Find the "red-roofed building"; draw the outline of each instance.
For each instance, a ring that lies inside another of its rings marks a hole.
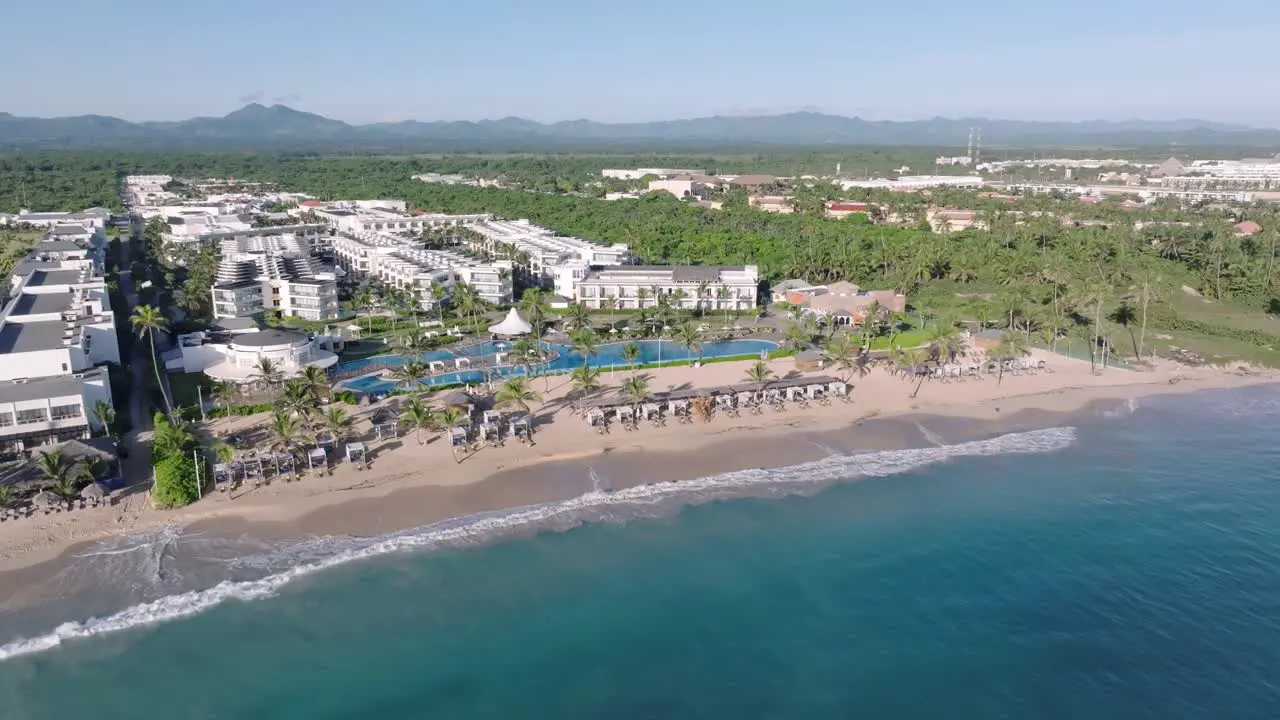
[[[1244,221],[1233,226],[1233,231],[1236,236],[1247,236],[1255,234],[1261,231],[1262,227],[1258,224],[1252,221]]]
[[[325,207],[326,203],[321,201],[313,200],[306,200],[298,203],[299,207],[314,208],[320,208]]]
[[[843,218],[853,214],[869,214],[869,205],[866,203],[853,202],[833,201],[826,204],[826,216],[834,218]]]

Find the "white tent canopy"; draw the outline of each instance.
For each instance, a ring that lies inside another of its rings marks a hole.
[[[489,332],[497,335],[512,336],[528,334],[532,331],[532,326],[520,316],[517,310],[513,306],[504,320],[497,324],[489,327]]]

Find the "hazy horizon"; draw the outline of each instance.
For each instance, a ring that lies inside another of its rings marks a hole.
[[[0,50],[0,60],[23,72],[0,75],[1,110],[20,116],[51,117],[100,114],[141,122],[221,116],[247,103],[280,104],[352,123],[520,118],[549,122],[582,118],[611,123],[810,111],[863,119],[900,121],[965,117],[1058,122],[1190,119],[1280,128],[1280,101],[1265,92],[1272,40],[1280,30],[1280,3],[1236,0],[1218,13],[1190,0],[1116,2],[1081,0],[1068,6],[1012,5],[989,0],[958,5],[937,0],[855,9],[834,0],[814,0],[791,8],[760,0],[745,0],[729,9],[659,0],[639,6],[603,6],[584,0],[567,0],[548,6],[496,0],[428,7],[405,0],[376,0],[355,10],[332,0],[264,4],[230,0],[211,13],[151,0],[127,0],[107,5],[81,0],[16,5],[7,16],[12,27],[51,28],[53,33],[15,33]]]

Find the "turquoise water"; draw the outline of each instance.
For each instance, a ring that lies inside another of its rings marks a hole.
[[[538,372],[563,373],[587,363],[595,367],[624,367],[628,365],[621,352],[628,342],[602,344],[598,353],[587,359],[567,345],[545,343],[543,348],[557,355]],[[777,343],[764,340],[749,339],[702,343],[701,358],[734,357],[762,354],[777,349]],[[638,364],[691,360],[700,356],[677,342],[665,340],[645,340],[636,342],[640,349]],[[487,379],[483,371],[475,370],[441,374],[420,380],[424,385],[433,386],[483,382]],[[344,386],[355,391],[373,394],[389,393],[399,387],[395,381],[366,376],[344,382]],[[338,364],[338,372],[351,372],[373,367],[376,362],[394,365],[401,365],[410,356],[378,356],[380,357]],[[510,345],[489,342],[460,349],[457,354],[464,357],[475,358],[510,349]],[[524,374],[526,369],[519,367],[501,367],[493,372],[499,376]],[[450,363],[455,355],[446,351],[438,351],[429,355],[444,353],[447,357],[423,357],[429,360],[444,360]]]
[[[1280,605],[1280,391],[1264,389],[1152,400],[1075,426],[920,450],[829,458],[797,468],[745,473],[595,496],[570,504],[428,529],[358,545],[334,542],[333,551],[368,558],[278,581],[283,564],[304,568],[338,561],[313,542],[263,578],[152,605],[106,622],[62,628],[63,644],[35,653],[31,643],[0,647],[0,718],[952,718],[1275,718],[1280,707]],[[568,531],[505,539],[501,528],[524,527],[556,514],[595,521]],[[177,619],[110,632],[140,619],[181,615],[193,606],[203,610]],[[821,484],[839,477],[863,477],[860,482]]]

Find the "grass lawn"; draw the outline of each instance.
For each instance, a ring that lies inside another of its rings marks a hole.
[[[1252,308],[1238,305],[1225,301],[1217,301],[1185,294],[1179,291],[1176,295],[1169,298],[1170,303],[1179,315],[1198,322],[1244,330],[1256,331],[1274,334],[1280,339],[1280,317],[1265,313],[1259,308]]]
[[[198,388],[202,389],[204,398],[208,401],[211,397],[212,381],[205,373],[170,373],[168,377],[171,391],[173,396],[171,399],[175,407],[197,407],[199,398]]]

